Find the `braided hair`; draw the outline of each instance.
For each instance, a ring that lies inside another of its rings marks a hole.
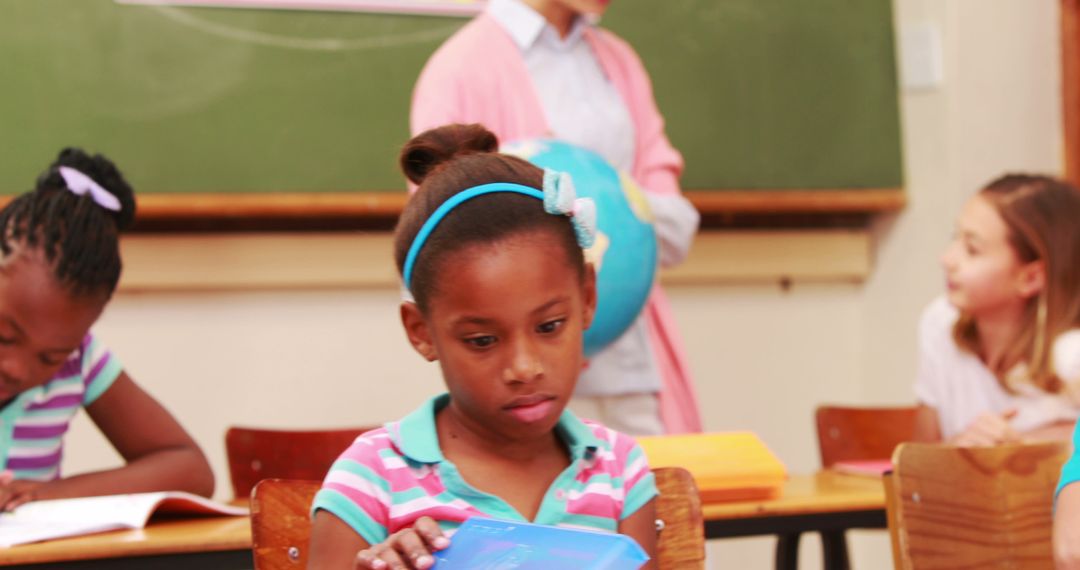
[[[5,258],[18,246],[40,250],[50,265],[57,280],[75,296],[102,296],[108,300],[116,288],[122,268],[118,241],[119,233],[131,225],[135,214],[135,202],[133,190],[112,162],[100,154],[91,156],[79,148],[64,148],[50,167],[38,177],[35,189],[17,197],[0,211],[0,250]],[[121,206],[117,212],[100,206],[90,193],[78,195],[70,191],[59,167],[72,168],[86,175],[116,198]]]

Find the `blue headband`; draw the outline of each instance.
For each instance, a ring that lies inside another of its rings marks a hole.
[[[424,223],[411,244],[406,256],[403,268],[403,279],[405,287],[411,290],[411,280],[414,266],[420,251],[432,232],[449,212],[464,202],[482,195],[496,193],[516,193],[543,200],[545,211],[549,213],[569,216],[574,226],[577,239],[582,248],[590,248],[595,239],[596,226],[595,206],[592,200],[587,198],[576,198],[573,184],[568,174],[545,170],[544,175],[544,192],[522,184],[508,183],[490,183],[469,188],[456,194],[441,204]]]

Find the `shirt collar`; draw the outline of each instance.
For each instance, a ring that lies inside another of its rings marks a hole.
[[[560,38],[555,30],[550,26],[542,15],[520,0],[489,0],[487,7],[488,12],[509,34],[522,51],[526,51],[535,44],[538,38],[543,34],[547,36],[558,45],[572,45],[581,39],[585,29],[595,22],[595,18],[581,17],[576,19],[568,35],[565,39]]]
[[[445,460],[439,445],[435,419],[436,413],[449,403],[451,397],[445,393],[430,399],[417,409],[398,422],[396,428],[388,430],[395,445],[407,458],[419,463],[434,464]],[[592,459],[600,444],[592,429],[578,418],[568,409],[564,409],[556,426],[556,433],[569,449],[572,461]]]
[[[36,386],[20,393],[13,398],[4,406],[0,406],[0,417],[10,421],[18,418],[25,410],[27,406],[45,392],[48,383]],[[0,467],[4,463],[0,460]],[[4,454],[0,452],[0,457]]]
[[[591,460],[600,446],[600,442],[591,428],[583,422],[568,409],[564,409],[556,426],[556,433],[570,450],[571,460]]]
[[[435,414],[449,403],[449,394],[443,394],[430,399],[414,411],[398,422],[396,430],[389,430],[391,438],[399,450],[408,458],[420,463],[438,463],[444,460],[439,445],[435,421]]]

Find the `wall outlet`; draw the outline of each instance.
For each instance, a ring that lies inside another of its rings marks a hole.
[[[923,22],[923,23],[902,24],[900,28],[900,63],[901,81],[904,88],[910,90],[938,89],[944,81],[941,33],[939,26],[934,23]]]

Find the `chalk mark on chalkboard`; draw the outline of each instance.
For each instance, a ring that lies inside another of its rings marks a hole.
[[[189,26],[207,34],[235,41],[281,48],[314,51],[355,51],[396,47],[406,45],[440,41],[447,38],[460,27],[459,23],[424,30],[405,33],[362,38],[302,38],[285,36],[240,28],[200,18],[191,13],[175,7],[156,6],[150,8],[172,21]]]

